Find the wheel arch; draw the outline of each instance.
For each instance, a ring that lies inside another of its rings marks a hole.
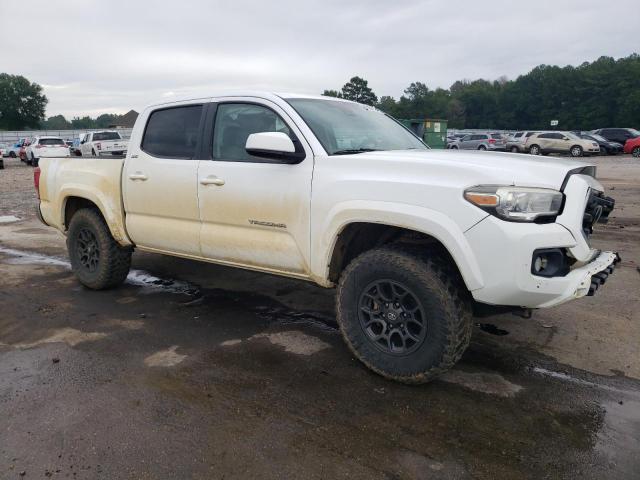
[[[130,246],[132,243],[127,234],[124,226],[124,215],[122,211],[122,206],[116,207],[113,206],[113,200],[104,199],[90,191],[84,190],[69,189],[65,191],[61,192],[62,199],[60,213],[60,224],[66,232],[75,213],[83,208],[93,208],[98,211],[105,221],[114,239],[122,246]]]
[[[472,291],[482,287],[483,283],[481,272],[463,232],[454,221],[440,213],[420,207],[401,205],[386,212],[377,211],[361,212],[357,215],[339,222],[334,219],[334,225],[325,229],[319,245],[312,246],[312,251],[320,250],[316,261],[323,264],[314,263],[315,280],[322,284],[329,285],[335,284],[341,273],[350,261],[364,251],[394,242],[401,242],[436,247],[448,256],[461,275],[468,290]],[[407,214],[408,209],[416,211]],[[318,236],[314,235],[312,243]]]

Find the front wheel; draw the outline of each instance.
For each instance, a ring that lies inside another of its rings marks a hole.
[[[631,153],[633,157],[637,158],[640,157],[640,147],[634,147]]]
[[[576,145],[570,148],[570,155],[573,157],[580,157],[583,155],[583,151],[582,147]]]
[[[364,253],[351,262],[341,277],[337,292],[337,318],[344,339],[356,357],[368,367],[382,376],[405,383],[425,383],[449,369],[458,361],[469,344],[472,326],[470,304],[467,291],[455,267],[436,255],[430,256],[409,247],[396,246],[374,249]]]
[[[132,252],[130,248],[123,248],[114,240],[107,226],[99,212],[94,209],[85,208],[80,210],[72,217],[68,231],[67,246],[72,268],[81,283],[91,289],[100,290],[114,287],[124,282],[129,272]]]
[[[540,155],[541,151],[540,147],[537,145],[531,145],[531,147],[529,149],[529,153],[532,155]]]
[[[482,151],[486,151],[487,149],[484,145],[480,145],[478,148],[478,150]]]
[[[511,152],[514,153],[518,153],[519,151],[520,150],[516,147],[515,146],[511,147]]]

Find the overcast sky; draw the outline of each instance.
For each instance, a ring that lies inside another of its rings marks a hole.
[[[23,75],[42,85],[49,100],[47,116],[62,114],[69,118],[76,115],[125,112],[132,108],[138,110],[161,97],[201,95],[229,88],[319,93],[326,89],[339,89],[353,74],[366,78],[376,94],[399,97],[411,82],[422,81],[431,88],[448,87],[457,79],[496,78],[505,75],[511,79],[539,64],[576,65],[606,55],[616,58],[640,51],[640,9],[636,0],[560,0],[535,2],[475,0],[453,2],[417,0],[235,0],[226,2],[213,0],[80,0],[0,0],[0,72]]]

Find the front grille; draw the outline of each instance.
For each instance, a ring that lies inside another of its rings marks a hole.
[[[582,226],[585,237],[588,238],[593,232],[593,225],[596,223],[607,223],[609,215],[613,209],[616,201],[613,198],[604,196],[603,192],[591,190],[583,217],[583,224]]]

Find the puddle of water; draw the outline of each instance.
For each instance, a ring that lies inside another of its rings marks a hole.
[[[165,350],[159,351],[145,358],[144,361],[145,365],[152,367],[171,367],[176,365],[182,362],[188,355],[182,355],[177,353],[176,350],[179,346],[175,345]]]
[[[308,356],[330,347],[330,345],[315,337],[299,331],[283,331],[285,332],[264,333],[253,335],[249,340],[264,338],[268,339],[272,344],[284,347],[285,351],[291,353]]]
[[[630,394],[638,397],[638,393],[628,390],[620,389],[609,385],[596,383],[574,377],[562,372],[551,371],[540,367],[534,367],[530,370],[535,373],[561,380],[581,385],[600,389],[618,393]]]
[[[8,215],[6,216],[0,216],[0,224],[5,223],[11,223],[16,222],[21,220],[20,218],[12,215]]]
[[[127,283],[141,287],[141,292],[146,294],[164,292],[189,295],[193,296],[199,294],[199,289],[189,283],[180,281],[163,279],[143,271],[132,269],[127,278]],[[71,264],[67,261],[56,257],[24,251],[4,247],[0,246],[0,253],[13,257],[6,261],[11,264],[30,264],[51,265],[63,267],[67,269],[71,269]]]
[[[616,465],[616,471],[620,478],[638,478],[638,464],[637,453],[640,440],[640,401],[625,400],[602,404],[605,410],[604,425],[597,435],[596,450],[606,456],[611,463]]]
[[[166,292],[180,294],[184,294],[192,296],[199,294],[199,289],[193,285],[186,282],[161,278],[140,270],[131,270],[127,278],[127,283],[142,287],[142,293],[148,294],[151,293]]]
[[[475,372],[467,372],[455,369],[447,372],[438,378],[444,381],[457,384],[472,390],[488,394],[500,396],[505,398],[514,396],[524,388],[521,386],[510,382],[500,375],[495,373]]]

